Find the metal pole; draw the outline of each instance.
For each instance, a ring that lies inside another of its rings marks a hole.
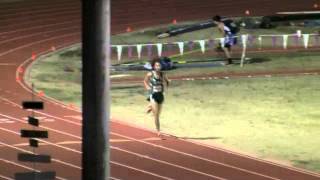
[[[242,35],[241,37],[243,46],[241,59],[240,66],[243,67],[243,64],[246,57],[246,53],[247,43],[248,35]]]
[[[82,79],[82,96],[83,121],[82,136],[83,134],[82,147],[83,154],[82,157],[82,180],[104,180],[109,179],[110,173],[109,161],[110,157],[109,144],[109,123],[110,109],[109,105],[110,99],[110,83],[109,76],[110,54],[110,0],[82,0],[82,67],[83,76]]]

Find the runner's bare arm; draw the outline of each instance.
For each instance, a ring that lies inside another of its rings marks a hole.
[[[150,90],[151,88],[149,84],[150,78],[152,74],[149,72],[148,72],[145,77],[144,80],[144,85],[145,89]]]
[[[164,74],[164,78],[166,85],[167,89],[169,87],[169,83],[170,81],[167,76],[168,75]]]
[[[219,23],[218,26],[219,31],[222,33],[223,37],[225,36],[224,25],[223,23]]]
[[[165,82],[165,91],[168,92],[169,83],[170,81],[166,75],[167,74],[163,74],[163,79]]]

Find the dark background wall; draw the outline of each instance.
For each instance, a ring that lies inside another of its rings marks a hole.
[[[320,10],[314,7],[314,4],[319,4],[320,1],[314,0],[112,0],[112,24],[115,30],[122,30],[129,26],[135,28],[162,23],[170,23],[173,19],[177,19],[177,21],[191,20],[208,19],[214,15],[219,14],[225,16],[245,16],[245,11],[249,9],[251,17],[252,16],[271,15],[283,11],[297,11]]]
[[[201,20],[208,19],[217,14],[224,16],[245,16],[245,11],[249,10],[251,16],[272,15],[280,11],[297,11],[320,10],[320,8],[315,8],[314,4],[320,5],[320,0],[111,0],[112,18],[112,33],[125,32],[127,27],[131,27],[133,30],[152,25],[171,23],[174,18],[179,22],[187,20]],[[0,3],[0,31],[11,22],[11,19],[20,19],[25,22],[28,22],[30,26],[42,20],[48,23],[47,18],[54,19],[51,21],[60,22],[74,20],[81,21],[81,0],[16,0],[12,3]],[[20,27],[23,25],[15,24],[16,28]],[[82,23],[76,22],[79,26]]]

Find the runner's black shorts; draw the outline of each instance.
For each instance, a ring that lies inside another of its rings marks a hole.
[[[164,96],[162,92],[157,92],[150,94],[150,95],[147,99],[147,100],[152,102],[153,101],[159,104],[162,104],[164,101]]]

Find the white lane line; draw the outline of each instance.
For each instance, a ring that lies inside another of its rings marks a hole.
[[[76,19],[77,17],[81,18],[76,14],[79,13],[76,8],[72,8],[75,10],[60,12],[56,12],[48,14],[34,14],[31,16],[27,16],[29,17],[28,19],[24,21],[25,17],[19,17],[19,19],[15,18],[17,17],[11,18],[7,18],[2,20],[4,24],[8,24],[7,25],[2,27],[3,31],[7,32],[14,28],[17,29],[22,26],[22,27],[27,24],[28,21],[29,23],[29,28],[31,25],[35,25],[35,26],[41,22],[42,21],[52,21],[58,19],[54,16],[60,15],[58,16],[64,15],[69,17],[69,19]],[[19,27],[16,26],[16,24],[9,24],[9,22],[14,21],[14,20],[19,21]],[[32,23],[29,22],[32,21]],[[41,18],[38,17],[40,16]],[[21,22],[22,20],[23,22]]]
[[[195,155],[187,153],[173,149],[169,148],[156,144],[133,138],[127,136],[112,132],[109,133],[111,134],[132,140],[133,141],[139,142],[145,144],[162,149],[179,154],[180,154],[191,157],[197,159],[198,159],[211,163],[219,165],[233,169],[241,171],[247,173],[260,176],[271,179],[278,180],[278,178],[276,178],[258,173],[253,171],[251,171],[237,167],[219,162],[215,161],[205,158]]]
[[[110,148],[116,150],[120,151],[136,156],[140,157],[144,157],[145,158],[156,162],[161,163],[172,166],[182,169],[190,171],[196,173],[204,175],[215,178],[219,178],[219,177],[208,174],[198,171],[188,168],[178,165],[164,161],[160,160],[145,156],[145,155],[140,154],[136,153],[126,150],[116,147],[110,146]],[[40,142],[46,143],[48,144],[65,150],[80,154],[82,154],[82,152],[74,149],[59,145],[56,144],[51,142],[35,138]],[[5,131],[10,133],[15,134],[20,136],[20,133],[3,128],[0,127],[0,130]],[[226,179],[220,178],[221,180],[225,180]]]
[[[65,135],[73,137],[81,140],[82,138],[79,136],[68,133],[64,131],[60,131],[55,129],[40,125],[38,126],[41,128],[46,129],[51,131],[54,132]],[[13,117],[5,115],[0,113],[0,116],[16,121],[26,124],[27,124],[27,122]]]
[[[173,149],[158,145],[142,140],[140,140],[126,136],[118,134],[119,133],[110,132],[110,134],[118,135],[118,136],[133,140],[134,141],[135,141],[147,144],[153,146],[159,147],[166,150],[178,153],[184,155],[194,158],[199,159],[212,163],[220,165],[234,169],[248,173],[261,176],[264,177],[272,179],[277,179],[266,175],[265,175],[252,171],[251,171],[241,168],[219,162],[208,159],[198,156],[187,153]],[[81,126],[81,124],[66,120],[62,118],[57,117],[49,115],[44,113],[43,115],[45,115],[68,122],[72,122],[73,123],[71,124],[76,124],[80,126]]]
[[[77,144],[81,145],[82,143],[82,141],[63,141],[61,142],[57,142],[54,144],[61,145],[73,145]],[[131,142],[133,142],[132,140],[122,139],[111,139],[109,141],[112,143]],[[19,144],[14,144],[11,146],[20,147],[25,147],[25,146],[29,147],[29,143],[17,143]],[[152,141],[156,141],[156,140],[160,141],[162,139],[158,138],[146,138],[142,140],[149,141],[147,140]],[[39,142],[39,146],[46,146],[50,144],[40,143]],[[5,146],[1,146],[0,144],[0,147],[4,147]]]
[[[0,118],[0,124],[11,124],[15,122],[13,121],[12,121],[6,118]]]
[[[78,145],[76,144],[81,145],[82,143],[82,141],[63,141],[61,142],[57,142],[54,144],[61,145]],[[118,139],[111,139],[108,141],[116,143],[121,142],[134,142],[130,140]],[[20,147],[25,147],[25,146],[29,147],[29,143],[17,143],[19,144],[14,144],[11,146]],[[39,142],[39,146],[46,146],[50,144],[40,143]],[[160,140],[158,137],[156,140]],[[4,147],[5,146],[1,146],[0,144],[0,147]],[[145,140],[148,138],[144,139]]]
[[[174,180],[174,179],[167,177],[163,176],[153,173],[146,171],[136,168],[129,166],[124,165],[113,161],[111,161],[112,163],[120,166],[125,167],[129,169],[135,170],[141,172],[142,172],[146,174],[147,174],[163,179],[170,180]]]
[[[66,122],[72,124],[82,127],[82,123],[78,123],[73,121],[62,118],[56,116],[50,115],[49,114],[38,111],[33,111],[37,114],[38,114],[50,117],[51,118],[52,118]]]
[[[9,177],[4,176],[0,174],[0,178],[2,178],[6,180],[15,180]]]
[[[195,144],[196,145],[202,146],[208,148],[215,150],[216,150],[230,154],[244,158],[245,158],[263,163],[274,166],[279,167],[286,169],[288,169],[293,171],[302,173],[317,177],[320,177],[320,174],[316,173],[303,169],[301,169],[293,167],[283,165],[257,158],[242,154],[225,149],[220,148],[216,147],[206,144],[192,140],[180,139],[179,140]]]
[[[0,96],[0,100],[4,101],[4,103],[7,103],[13,106],[14,107],[20,107],[18,108],[22,109],[22,105],[21,107],[20,105],[15,103],[11,101],[6,98]]]
[[[81,141],[61,141],[63,142],[58,142],[55,144],[64,145],[69,145],[76,144],[80,144],[83,142]]]
[[[28,6],[33,8],[32,9],[24,7],[19,6],[13,7],[7,7],[5,10],[9,12],[2,16],[6,18],[4,19],[9,19],[13,22],[16,18],[18,14],[19,16],[17,17],[29,15],[31,12],[32,14],[33,15],[38,14],[42,14],[47,12],[47,14],[58,11],[59,12],[64,11],[71,8],[71,9],[78,8],[78,3],[70,2],[66,2],[60,3],[57,5],[51,6],[47,4],[40,4],[39,2],[43,2],[41,1],[38,2],[36,3],[29,2]],[[12,0],[15,1],[24,1],[22,0]],[[13,18],[9,16],[14,16]]]
[[[212,163],[227,167],[241,171],[248,173],[265,177],[272,179],[277,179],[266,175],[261,174],[251,171],[237,167],[226,164],[223,164],[223,163],[211,160],[201,157],[187,153],[180,151],[169,148],[154,144],[155,143],[150,143],[146,141],[142,140],[140,140],[126,136],[118,134],[119,133],[110,132],[110,134],[119,135],[117,136],[123,137],[127,139],[131,139],[131,140],[139,142],[153,146],[162,148],[163,149],[174,152],[194,158],[199,159]],[[54,118],[63,120],[62,118],[54,117]],[[77,137],[80,138],[82,137]]]
[[[82,121],[82,116],[80,115],[71,115],[67,116],[63,116],[66,118],[72,118],[77,120]]]
[[[8,90],[3,91],[8,94],[12,94],[14,93]]]
[[[230,154],[244,158],[256,161],[270,165],[283,168],[302,173],[310,175],[317,177],[320,177],[320,174],[309,171],[302,169],[297,168],[283,165],[268,161],[254,157],[253,157],[235,152],[225,149],[220,148],[206,144],[198,142],[193,140],[179,139],[180,141],[184,141],[190,143],[215,150],[218,150],[225,153]],[[117,120],[113,120],[113,122],[118,123],[118,124],[127,126],[138,129],[144,130],[150,132],[155,132],[152,130],[144,127],[140,127],[131,123],[121,121]],[[139,140],[138,138],[137,140]]]
[[[80,123],[75,122],[70,120],[68,120],[58,117],[50,115],[49,114],[38,111],[32,111],[36,113],[36,114],[40,114],[46,116],[47,116],[54,119],[58,119],[62,121],[68,122],[68,123],[80,126],[82,126],[82,124]],[[20,107],[18,108],[22,109],[22,106],[6,98],[4,98],[0,96],[0,100],[2,100],[9,103],[14,106],[16,107]]]
[[[214,178],[221,180],[225,180],[227,179],[223,178],[209,174],[199,171],[193,169],[178,165],[161,160],[157,159],[144,155],[140,154],[125,150],[121,148],[115,147],[111,148],[113,149],[130,154],[140,157],[140,158],[149,159],[149,160],[164,164],[175,167],[176,168],[182,169],[194,173],[202,175],[209,177]]]
[[[24,22],[28,21],[29,21],[29,25],[31,20],[33,22],[31,23],[37,24],[34,22],[41,22],[40,20],[44,21],[55,20],[57,15],[62,16],[62,15],[70,17],[79,17],[78,15],[80,12],[79,13],[79,8],[75,7],[73,7],[69,9],[71,10],[69,11],[68,12],[66,7],[65,10],[54,11],[49,13],[44,14],[42,13],[33,13],[33,15],[31,16],[25,16],[21,15],[18,19],[16,16],[12,18],[8,18],[8,17],[3,19],[2,22],[9,25],[7,26],[2,26],[6,28],[11,27],[9,26],[13,24],[7,24],[9,23],[7,22],[18,21],[21,23],[18,24],[27,24]],[[72,18],[74,19],[76,18]],[[24,21],[22,22],[20,21]]]
[[[83,143],[80,141],[61,141],[63,142],[58,142],[55,144],[62,145],[68,145],[79,144]],[[20,143],[16,144],[11,145],[13,146],[16,147],[29,147],[29,143]],[[44,143],[39,143],[39,146],[44,146],[49,145]],[[5,146],[1,146],[0,144],[0,147],[4,147]]]
[[[82,137],[75,135],[62,131],[61,131],[44,126],[39,125],[41,126],[38,127],[54,132],[68,136],[76,138],[80,140],[82,140]],[[5,118],[11,119],[17,121],[21,123],[27,124],[26,122],[10,116],[5,115],[0,113],[0,116],[7,117]],[[131,140],[125,139],[110,139],[110,142],[116,142],[114,143],[125,142],[131,142]],[[81,141],[65,141],[61,142],[56,143],[58,144],[74,144],[81,143]],[[153,141],[162,140],[159,138],[154,138],[150,137],[152,138],[145,138],[142,140],[147,141]],[[23,143],[14,145],[15,146],[24,146],[25,144],[25,143]],[[26,145],[30,145],[28,144],[26,144]]]
[[[38,119],[40,123],[50,122],[54,122],[55,120],[54,119],[41,116],[37,116],[39,117],[33,117],[37,119]],[[23,117],[25,118],[21,118],[27,122],[28,118],[27,117]]]
[[[135,170],[136,171],[142,172],[146,174],[152,175],[163,179],[170,180],[174,180],[170,178],[169,178],[153,173],[147,171],[132,167],[133,166],[124,165],[124,164],[113,161],[110,161],[111,164],[115,164],[126,168]],[[37,155],[37,154],[30,151],[29,151],[19,148],[13,146],[2,142],[0,140],[0,145],[2,145],[16,150],[28,153]],[[82,170],[82,167],[77,166],[57,159],[52,158],[52,161],[63,164],[67,166],[69,166],[77,169]],[[114,179],[116,179],[115,177]]]
[[[74,26],[71,26],[64,28],[57,29],[48,31],[35,33],[22,36],[18,36],[10,39],[4,40],[6,41],[2,41],[1,40],[0,45],[14,40],[18,40],[21,39],[35,36],[39,35],[43,35],[49,33],[57,32],[65,30],[74,29],[80,28],[80,26],[78,25]]]
[[[72,137],[76,138],[80,140],[82,140],[82,137],[68,133],[64,131],[61,131],[44,126],[39,125],[41,126],[38,127],[48,130],[49,130],[53,132],[57,132],[55,133],[61,134]],[[20,122],[21,123],[27,124],[27,122],[22,120],[20,120],[16,118],[6,115],[0,113],[0,116],[2,116],[9,119]],[[132,140],[124,139],[110,139],[110,142],[129,142]],[[154,141],[161,140],[161,139],[156,137],[153,137],[149,138],[145,138],[142,140],[149,141]],[[68,141],[65,143],[79,142],[81,141]]]
[[[59,145],[56,144],[48,141],[36,138],[34,138],[40,142],[42,142],[50,145],[55,146],[68,151],[74,152],[80,154],[82,154],[82,152],[71,148],[66,147]],[[16,135],[20,136],[20,133],[13,131],[3,128],[0,127],[0,130],[12,133],[12,134],[16,134]]]
[[[5,162],[5,163],[14,165],[25,169],[37,172],[41,172],[40,170],[28,167],[29,166],[22,165],[18,163],[16,163],[12,161],[6,160],[1,158],[0,161]],[[63,177],[56,176],[57,179],[64,180],[68,180],[65,178],[61,178]]]
[[[0,66],[16,66],[18,64],[10,63],[0,63]]]
[[[112,177],[108,178],[111,180],[122,180],[117,178]]]
[[[39,155],[36,153],[34,153],[30,151],[25,150],[21,148],[15,147],[11,145],[4,143],[0,141],[0,145],[2,145],[6,147],[7,147],[20,151],[27,153],[33,154],[35,155]],[[73,168],[81,170],[82,168],[73,164],[69,163],[53,158],[51,160],[54,162],[56,162],[64,165],[69,167],[73,167]]]
[[[79,35],[81,34],[77,32],[75,33],[70,33],[58,36],[53,36],[55,37],[48,38],[38,41],[31,43],[26,44],[18,47],[16,48],[11,49],[2,53],[0,53],[0,57],[8,54],[13,52],[24,48],[27,47],[37,44],[39,44],[50,40],[59,39],[64,37],[68,37],[78,35]]]
[[[34,26],[26,28],[14,30],[12,31],[1,32],[0,35],[9,34],[9,33],[12,34],[10,33],[23,32],[29,30],[41,29],[42,28],[55,26],[67,24],[71,24],[76,22],[78,23],[81,21],[77,20],[70,20],[72,21],[67,21],[60,23],[55,23],[47,25]]]

